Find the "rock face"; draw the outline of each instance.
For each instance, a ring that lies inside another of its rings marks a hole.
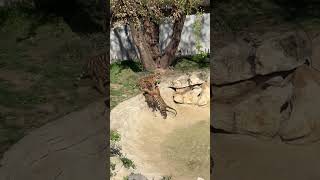
[[[311,47],[306,34],[301,31],[288,30],[283,32],[282,28],[273,32],[266,32],[265,34],[259,35],[259,39],[254,39],[253,35],[241,35],[237,36],[232,39],[229,38],[225,40],[227,42],[216,42],[217,45],[215,50],[214,61],[211,65],[212,67],[211,71],[212,79],[214,84],[223,84],[235,82],[251,78],[257,75],[264,75],[276,72],[287,71],[295,68],[304,63],[306,59],[310,59],[311,55]]]
[[[71,113],[64,117],[33,131],[22,139],[8,150],[4,155],[1,161],[0,172],[0,180],[10,179],[23,180],[30,179],[34,180],[55,179],[76,179],[80,180],[97,179],[106,179],[106,164],[107,160],[106,155],[106,149],[107,145],[105,139],[107,137],[106,120],[101,114],[103,102],[96,102],[91,104],[86,108],[80,111]]]
[[[174,89],[175,91],[173,95],[173,98],[176,103],[185,104],[192,104],[196,105],[201,106],[207,105],[210,101],[210,92],[209,81],[210,81],[208,73],[204,72],[197,72],[195,73],[182,75],[177,78],[178,79],[173,80],[170,87]]]
[[[218,39],[213,63],[211,63],[213,70],[211,73],[211,87],[213,95],[211,120],[214,128],[233,133],[247,134],[267,138],[279,137],[284,141],[290,143],[307,143],[316,141],[320,139],[320,111],[316,109],[320,106],[320,96],[316,93],[320,92],[320,71],[317,70],[320,63],[320,59],[319,52],[316,47],[320,47],[320,40],[319,36],[315,37],[311,42],[304,31],[279,28],[275,27],[271,32],[265,32],[260,34],[257,39],[250,35],[245,36],[240,34],[230,38]],[[310,61],[312,66],[308,65]]]
[[[319,94],[320,90],[320,73],[306,66],[302,66],[297,69],[294,73],[294,77],[292,81],[293,85],[293,98],[291,99],[292,107],[291,115],[282,128],[280,134],[283,139],[287,141],[294,140],[293,144],[294,143],[312,142],[320,139],[320,111],[319,113],[320,98]]]

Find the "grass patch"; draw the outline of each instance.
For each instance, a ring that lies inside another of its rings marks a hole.
[[[186,57],[178,60],[174,66],[175,70],[184,72],[187,71],[199,69],[208,69],[210,65],[210,59],[209,61],[210,56],[209,55],[204,53],[205,54],[197,54],[193,56]]]
[[[140,72],[142,71],[141,64],[133,61],[123,61],[121,62],[111,64],[110,71],[110,79],[111,83],[110,90],[110,96],[111,100],[110,104],[111,108],[115,107],[117,104],[127,99],[136,95],[140,92],[137,86],[137,82],[140,76]]]

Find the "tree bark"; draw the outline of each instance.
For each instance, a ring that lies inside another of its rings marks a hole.
[[[159,25],[149,19],[145,19],[147,20],[144,20],[144,35],[146,42],[146,44],[149,48],[150,49],[152,58],[154,62],[161,56],[160,52],[159,41]]]
[[[142,31],[140,26],[139,28],[141,29],[136,29],[136,28],[133,23],[130,23],[130,27],[133,40],[138,49],[143,66],[147,71],[154,71],[156,67],[149,47],[146,42],[143,31]]]
[[[162,57],[158,59],[157,63],[156,64],[161,67],[159,68],[165,69],[167,68],[174,62],[175,58],[175,54],[178,48],[180,42],[182,30],[184,25],[184,20],[185,22],[186,15],[182,15],[181,17],[174,22],[173,29],[173,33],[171,37],[171,40],[167,47],[165,49]]]
[[[160,52],[159,37],[159,27],[160,25],[153,22],[149,19],[143,20],[143,27],[135,27],[133,23],[130,23],[130,27],[132,35],[132,39],[134,40],[135,45],[136,45],[140,55],[140,58],[144,68],[148,71],[153,71],[157,68],[166,69],[173,63],[175,59],[175,55],[179,45],[186,15],[183,15],[175,21],[173,25],[173,32],[171,36],[171,40],[169,44],[165,49],[162,56]]]

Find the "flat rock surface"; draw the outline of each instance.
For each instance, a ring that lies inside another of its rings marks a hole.
[[[106,146],[105,142],[106,134],[106,118],[102,116],[103,106],[103,102],[96,102],[91,104],[87,107],[76,112],[73,112],[40,128],[35,130],[23,138],[6,152],[1,162],[0,173],[0,180],[7,180],[11,179],[18,180],[69,180],[73,179],[80,180],[87,180],[91,179],[102,180],[106,180]]]

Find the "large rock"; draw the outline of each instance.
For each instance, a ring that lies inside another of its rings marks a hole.
[[[263,75],[281,71],[287,71],[295,68],[303,64],[306,59],[310,59],[311,55],[311,48],[310,41],[307,37],[306,34],[300,31],[297,32],[293,31],[282,33],[267,33],[262,37],[266,39],[262,44],[258,47],[256,57],[256,63],[255,61],[256,69],[256,74],[260,74]]]
[[[289,26],[271,27],[265,31],[260,30],[254,33],[241,32],[233,35],[226,32],[229,36],[220,35],[216,38],[214,60],[212,64],[211,79],[211,92],[213,104],[212,108],[213,112],[211,117],[212,123],[215,128],[234,133],[248,134],[256,136],[269,137],[280,136],[283,141],[294,143],[306,143],[316,141],[320,139],[320,124],[318,120],[320,113],[317,109],[320,99],[317,95],[319,91],[320,75],[320,55],[318,50],[320,47],[320,36],[315,33],[311,35],[302,30],[297,30]]]
[[[192,104],[196,105],[201,106],[207,105],[210,101],[210,90],[209,83],[210,79],[208,73],[206,72],[192,72],[194,73],[189,73],[182,75],[171,81],[171,85],[170,88],[173,88],[175,91],[173,95],[173,99],[176,103],[185,104]]]
[[[288,101],[291,96],[292,87],[291,84],[283,87],[270,87],[262,92],[252,94],[244,100],[237,104],[234,108],[234,118],[236,130],[239,133],[255,135],[261,135],[265,137],[273,137],[278,134],[280,126],[283,122],[287,120],[282,117],[284,117],[281,113],[281,109],[284,104]]]
[[[304,143],[316,141],[320,139],[320,113],[319,109],[320,105],[320,98],[319,94],[320,90],[320,72],[306,66],[302,66],[297,69],[294,74],[293,83],[293,96],[291,100],[292,107],[292,111],[289,119],[283,126],[280,132],[281,138],[292,143]]]
[[[252,72],[250,63],[247,60],[249,56],[251,50],[249,45],[244,41],[240,39],[234,41],[227,44],[223,47],[219,49],[215,50],[216,51],[214,57],[214,63],[211,63],[211,78],[214,84],[223,84],[238,81],[243,79],[247,79],[255,75]]]
[[[281,124],[288,118],[282,114],[282,107],[290,98],[292,94],[292,86],[290,83],[286,84],[280,84],[282,83],[272,85],[268,83],[275,79],[280,79],[285,80],[280,77],[274,77],[268,81],[247,91],[242,91],[247,89],[243,85],[253,83],[250,81],[239,84],[235,84],[234,87],[230,87],[231,93],[222,93],[222,98],[217,97],[218,101],[213,101],[213,124],[215,128],[224,130],[229,132],[245,134],[258,135],[266,137],[274,137],[279,131]],[[243,90],[235,91],[236,87],[242,87]],[[222,87],[227,91],[226,87]],[[230,94],[233,96],[226,96]]]
[[[98,179],[106,179],[106,154],[107,152],[105,147],[107,146],[105,139],[107,137],[106,130],[106,119],[101,114],[104,105],[103,102],[95,102],[83,110],[71,113],[64,117],[35,130],[23,138],[9,149],[4,155],[1,161],[0,172],[0,180],[14,179],[17,180],[34,180],[57,179],[75,179],[79,180]]]
[[[218,41],[227,41],[223,43],[219,42],[215,42],[214,62],[211,65],[211,78],[216,85],[220,85],[237,82],[238,81],[249,79],[257,75],[264,75],[282,71],[289,71],[301,65],[311,58],[311,42],[303,31],[296,31],[288,28],[284,30],[279,27],[275,27],[272,32],[265,32],[258,36],[253,33],[244,35],[240,34],[235,35],[233,38],[227,37],[224,39],[218,38]]]
[[[320,70],[320,50],[319,52],[320,46],[320,34],[319,34],[313,39],[312,48],[312,66],[317,69]],[[317,32],[319,32],[318,30]]]

